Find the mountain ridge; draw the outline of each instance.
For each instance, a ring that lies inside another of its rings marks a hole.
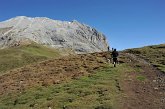
[[[37,17],[33,18],[24,16],[17,16],[19,17],[12,18],[8,20],[1,22],[0,23],[0,47],[3,48],[13,46],[17,46],[21,44],[21,42],[28,42],[33,41],[39,44],[57,48],[70,48],[74,49],[77,53],[80,52],[86,52],[86,53],[90,52],[94,52],[107,51],[108,44],[106,38],[106,36],[96,30],[96,29],[89,26],[85,24],[79,23],[78,21],[74,20],[72,22],[55,20],[44,17]]]

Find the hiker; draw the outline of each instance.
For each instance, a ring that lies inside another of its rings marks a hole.
[[[112,53],[114,50],[114,48],[112,48]]]
[[[110,51],[110,47],[109,46],[107,47],[108,51]]]
[[[116,63],[118,63],[118,62],[117,58],[119,54],[116,50],[115,48],[112,52],[112,55],[114,67],[116,67]]]
[[[109,46],[107,47],[108,51],[108,53],[107,51],[108,55],[106,55],[107,62],[110,63],[111,63],[111,57],[113,57],[108,54],[112,54],[110,52],[110,47]]]

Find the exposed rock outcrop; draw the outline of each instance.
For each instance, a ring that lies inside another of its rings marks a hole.
[[[0,22],[0,48],[2,48],[14,46],[18,46],[24,43],[28,43],[31,41],[41,44],[53,47],[62,48],[71,48],[77,52],[77,53],[84,52],[92,52],[107,51],[107,47],[108,45],[106,39],[106,37],[95,29],[87,25],[79,23],[80,22],[74,21],[71,22],[54,20],[48,18],[42,17],[38,17],[32,18],[23,16],[19,16],[8,20],[6,21]]]

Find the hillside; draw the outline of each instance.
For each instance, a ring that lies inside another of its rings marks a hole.
[[[108,63],[107,59],[110,55],[110,52],[93,53],[87,54],[65,56],[65,57],[43,61],[35,64],[29,65],[9,71],[6,73],[0,76],[0,109],[21,109],[19,108],[28,109],[34,108],[37,109],[76,109],[163,109],[165,105],[163,100],[165,96],[164,91],[164,84],[161,82],[165,80],[165,75],[161,71],[156,68],[156,66],[152,66],[149,62],[140,57],[144,54],[136,55],[132,53],[135,49],[120,52],[119,63],[115,69],[112,64]],[[161,54],[159,58],[165,58]],[[161,51],[165,49],[160,47]],[[151,49],[145,49],[146,52]],[[156,45],[151,47],[157,47]],[[138,49],[144,49],[143,47]],[[151,55],[153,53],[150,51]]]
[[[5,71],[20,67],[37,62],[45,60],[52,58],[57,58],[65,54],[63,53],[65,52],[60,51],[62,50],[50,48],[36,44],[37,43],[31,43],[33,44],[21,46],[17,47],[4,49],[0,49],[0,73],[4,73]],[[70,52],[71,54],[71,51],[68,50],[67,52],[69,53]],[[67,50],[62,49],[65,51]]]
[[[160,44],[162,45],[148,46],[141,48],[130,49],[126,50],[126,52],[134,54],[137,56],[139,56],[139,57],[144,59],[149,62],[163,72],[165,72],[165,44]]]

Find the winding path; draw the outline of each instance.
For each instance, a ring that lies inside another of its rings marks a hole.
[[[124,88],[126,89],[124,90],[129,92],[126,93],[128,94],[130,98],[127,98],[125,102],[128,102],[129,106],[125,103],[123,107],[125,108],[123,109],[165,109],[165,74],[159,70],[151,64],[145,60],[133,54],[127,53],[121,54],[124,55],[129,59],[130,59],[130,65],[134,67],[137,67],[137,63],[139,68],[140,67],[143,71],[130,74],[128,77],[131,76],[133,77],[133,75],[142,75],[147,78],[147,80],[141,83],[135,80],[135,77],[134,80],[130,82],[126,81],[124,85],[129,87]],[[133,108],[131,107],[136,106]]]

